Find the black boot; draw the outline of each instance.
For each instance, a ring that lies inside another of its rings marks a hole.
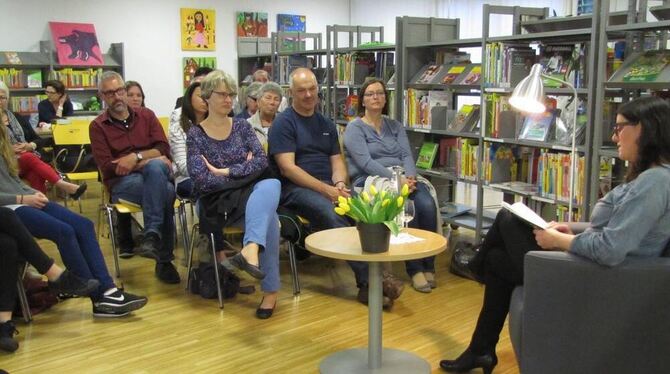
[[[482,368],[484,374],[490,374],[497,363],[497,358],[495,353],[490,353],[479,355],[474,354],[468,349],[460,355],[456,360],[444,360],[440,361],[440,367],[447,372],[467,372],[476,368]]]

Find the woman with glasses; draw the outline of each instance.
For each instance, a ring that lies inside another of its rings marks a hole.
[[[243,119],[229,117],[237,87],[235,80],[223,71],[216,70],[207,75],[201,84],[201,96],[207,103],[209,111],[205,119],[189,129],[187,139],[187,159],[188,171],[193,181],[196,195],[202,200],[200,218],[201,232],[214,232],[225,226],[244,225],[243,250],[230,259],[230,263],[261,280],[261,288],[264,294],[256,313],[257,318],[267,319],[273,314],[280,286],[278,250],[279,246],[279,229],[277,211],[281,186],[277,179],[267,178],[268,158],[250,125]]]
[[[5,131],[3,138],[7,140],[18,162],[20,178],[26,180],[31,187],[43,193],[47,190],[46,181],[68,194],[72,198],[76,200],[86,191],[87,187],[86,182],[79,185],[65,181],[51,166],[41,159],[39,154],[35,152],[37,148],[36,141],[32,141],[27,138],[23,128],[16,116],[8,110],[4,104],[6,100],[0,100],[0,121],[4,125],[0,131]],[[0,97],[3,97],[3,90],[8,95],[8,90],[3,89],[4,83],[0,87]]]
[[[39,122],[50,123],[55,119],[70,116],[73,114],[73,106],[66,93],[64,84],[58,80],[51,80],[46,82],[45,89],[46,99],[39,102],[38,106]]]
[[[510,298],[514,288],[523,283],[523,260],[526,252],[536,250],[554,250],[568,252],[582,256],[604,266],[617,266],[628,256],[649,257],[659,257],[670,240],[670,126],[667,121],[670,116],[670,104],[658,97],[645,97],[628,102],[618,109],[612,140],[617,144],[618,158],[629,163],[625,183],[618,185],[597,202],[591,214],[590,227],[580,234],[574,235],[567,224],[552,222],[547,230],[533,229],[505,209],[501,209],[486,236],[476,257],[470,264],[471,269],[485,285],[483,306],[468,348],[456,360],[442,360],[439,365],[448,372],[462,372],[481,367],[488,374],[497,363],[495,348],[509,309]]]
[[[432,187],[425,183],[417,183],[415,163],[405,131],[401,123],[383,115],[387,112],[386,88],[384,82],[378,79],[368,79],[360,89],[357,112],[358,117],[348,124],[344,136],[348,171],[354,186],[361,187],[368,176],[378,176],[392,178],[391,166],[402,166],[405,170],[405,176],[401,183],[409,186],[411,193],[408,197],[415,202],[416,218],[409,222],[409,227],[418,228],[435,232],[439,230],[436,204],[429,191]],[[422,259],[406,261],[406,270],[412,281],[413,289],[423,293],[430,293],[432,288],[436,288],[435,273],[435,256]]]

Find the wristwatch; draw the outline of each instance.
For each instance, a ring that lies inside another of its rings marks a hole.
[[[142,161],[143,160],[143,156],[142,156],[141,152],[136,152],[138,153],[135,153],[137,161],[138,162]]]

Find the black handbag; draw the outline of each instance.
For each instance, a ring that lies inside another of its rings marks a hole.
[[[470,242],[460,241],[455,244],[449,268],[450,272],[456,275],[482,283],[483,283],[484,267],[484,254],[480,252],[481,245],[476,245]]]
[[[55,145],[55,152],[54,163],[57,171],[62,174],[69,173],[89,172],[98,170],[91,151],[90,145]]]

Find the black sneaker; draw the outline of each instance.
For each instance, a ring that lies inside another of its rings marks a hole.
[[[147,232],[143,237],[140,246],[137,250],[137,252],[140,256],[156,260],[160,259],[159,258],[159,250],[161,246],[161,241],[159,235],[153,232]]]
[[[126,292],[122,289],[116,289],[116,291],[108,295],[104,295],[97,301],[93,303],[93,315],[97,317],[119,317],[124,316],[133,311],[140,309],[145,306],[148,301],[147,297],[134,295]]]
[[[119,251],[119,257],[123,259],[127,259],[132,258],[135,254],[134,247],[130,246],[121,245],[121,247]]]
[[[174,266],[170,261],[165,263],[157,263],[155,269],[155,274],[162,282],[170,284],[176,284],[180,283],[180,278],[179,274]]]
[[[95,291],[100,285],[99,281],[95,279],[90,279],[86,280],[78,276],[66,269],[55,281],[49,281],[48,284],[50,289],[57,294],[65,294],[81,296],[86,296]]]
[[[12,321],[8,321],[0,324],[0,349],[9,352],[13,352],[17,350],[19,346],[18,342],[14,339],[14,335],[18,334],[18,329],[17,331],[14,324]]]

